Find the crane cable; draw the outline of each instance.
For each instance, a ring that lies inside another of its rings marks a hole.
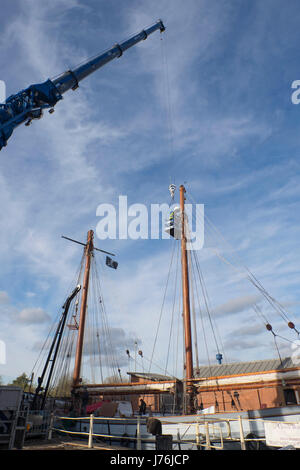
[[[166,100],[165,106],[166,108],[166,115],[167,131],[169,135],[169,139],[170,155],[172,158],[174,155],[174,136],[173,115],[171,103],[170,82],[169,74],[168,55],[166,49],[167,46],[166,39],[161,36],[160,40],[161,42],[161,52],[163,77],[162,81],[163,85],[163,89],[162,93]]]

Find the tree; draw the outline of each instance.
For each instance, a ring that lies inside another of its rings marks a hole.
[[[29,391],[29,383],[31,379],[27,377],[26,373],[23,373],[14,380],[13,381],[12,383],[8,384],[8,385],[22,388],[24,392],[25,391]]]
[[[113,384],[126,383],[130,382],[129,378],[127,377],[123,377],[119,375],[115,374],[111,376],[107,376],[103,381],[104,384]]]
[[[70,397],[71,395],[72,385],[73,381],[71,376],[66,375],[62,375],[64,376],[61,376],[56,385],[52,387],[50,387],[50,393],[48,393],[52,396],[59,397]]]

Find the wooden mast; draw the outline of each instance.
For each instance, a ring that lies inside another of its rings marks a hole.
[[[93,254],[93,248],[94,250],[93,242],[94,232],[91,230],[89,230],[87,236],[87,242],[85,246],[85,269],[83,283],[81,303],[80,316],[78,332],[76,351],[74,372],[73,377],[73,388],[80,384],[80,376],[82,355],[84,334],[85,322],[87,306],[87,301],[89,284],[90,270],[91,258]]]
[[[186,246],[187,242],[186,240],[185,227],[185,188],[182,184],[179,189],[180,191],[181,224],[181,250],[182,272],[182,282],[183,304],[184,331],[185,335],[185,355],[186,377],[187,413],[193,413],[194,409],[193,396],[193,387],[192,380],[194,376],[193,371],[192,341],[191,329],[190,306],[189,281],[188,268],[188,262]]]

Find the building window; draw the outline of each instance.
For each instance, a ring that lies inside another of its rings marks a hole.
[[[295,395],[295,390],[291,389],[284,389],[284,396],[286,405],[292,405],[297,404],[296,393]]]

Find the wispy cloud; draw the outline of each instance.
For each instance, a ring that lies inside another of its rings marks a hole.
[[[219,316],[220,315],[226,315],[237,314],[249,309],[250,308],[262,299],[262,295],[256,294],[258,295],[246,296],[242,296],[233,299],[215,308],[214,313]]]
[[[0,291],[0,304],[7,304],[9,302],[9,298],[8,294],[4,291]]]
[[[50,316],[41,308],[26,308],[22,310],[21,310],[18,316],[18,321],[28,324],[33,324],[40,323],[49,322],[50,318]]]

